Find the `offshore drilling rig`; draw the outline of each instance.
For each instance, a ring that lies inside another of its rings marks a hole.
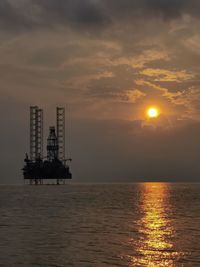
[[[44,157],[43,152],[43,110],[37,106],[31,106],[30,109],[30,158],[26,152],[25,160],[24,158],[25,165],[23,169],[24,182],[29,181],[29,184],[33,184],[37,185],[40,184],[44,184],[44,180],[53,180],[55,184],[65,184],[66,179],[71,179],[72,175],[67,164],[67,161],[71,161],[71,159],[66,159],[65,156],[65,108],[61,107],[57,107],[56,112],[56,127],[52,125],[49,129],[49,135],[47,139],[47,156]]]

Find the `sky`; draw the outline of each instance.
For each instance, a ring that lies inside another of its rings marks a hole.
[[[66,106],[71,110],[67,114],[67,153],[73,160],[71,168],[75,182],[124,182],[151,181],[200,181],[200,39],[200,2],[195,0],[55,0],[0,0],[0,104],[1,136],[0,183],[22,183],[22,171],[24,154],[29,151],[29,105],[37,105],[43,108],[45,113],[45,132],[48,126],[55,123],[55,106]],[[148,119],[145,114],[146,109],[154,104],[162,111],[158,119]]]

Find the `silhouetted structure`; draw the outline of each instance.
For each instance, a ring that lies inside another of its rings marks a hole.
[[[43,110],[33,105],[30,109],[30,159],[27,153],[24,162],[25,160],[25,165],[23,169],[24,181],[29,180],[29,184],[43,184],[44,180],[52,179],[56,180],[56,184],[65,183],[65,179],[71,179],[72,175],[70,172],[69,167],[66,163],[67,161],[71,161],[71,159],[65,159],[65,109],[63,108],[57,107],[57,120],[56,129],[54,126],[49,128],[49,135],[47,141],[47,157],[43,158]]]

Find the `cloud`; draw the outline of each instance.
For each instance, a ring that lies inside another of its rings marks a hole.
[[[139,73],[141,74],[148,77],[153,78],[154,81],[174,82],[181,83],[181,82],[190,80],[195,77],[193,73],[189,73],[185,70],[178,71],[174,70],[172,71],[164,69],[156,69],[148,68],[143,70]]]
[[[0,0],[0,67],[1,87],[0,92],[3,142],[2,147],[6,147],[6,153],[1,160],[3,174],[13,178],[22,166],[22,157],[28,146],[28,106],[38,104],[45,108],[45,126],[55,121],[54,106],[70,104],[72,125],[71,144],[73,151],[75,177],[83,181],[92,176],[100,181],[105,174],[112,180],[123,178],[132,180],[151,176],[158,177],[167,176],[180,178],[193,170],[193,178],[198,173],[195,169],[199,171],[199,153],[197,144],[199,137],[200,103],[199,105],[200,91],[199,26],[200,2],[196,0],[50,0]],[[163,114],[155,121],[146,121],[145,109],[153,103],[158,104]],[[11,156],[15,163],[13,173],[7,174]],[[13,154],[13,147],[17,152]]]
[[[0,12],[1,30],[22,31],[27,31],[45,28],[53,29],[57,27],[75,27],[73,28],[95,27],[102,26],[109,22],[107,17],[102,8],[101,5],[95,2],[88,0],[83,1],[79,0],[71,1],[73,0],[61,0],[57,1],[53,0],[38,0],[30,1],[32,0],[23,1],[19,0],[15,1],[10,0],[1,0],[0,5]]]
[[[1,26],[0,29],[5,31],[10,30],[14,31],[20,29],[20,30],[24,30],[32,27],[32,22],[28,20],[25,16],[24,9],[20,10],[16,8],[7,0],[1,0],[0,3],[0,22]]]
[[[123,65],[127,65],[133,68],[138,69],[145,67],[145,65],[151,62],[152,62],[160,60],[168,61],[169,60],[169,56],[167,52],[165,51],[161,51],[152,49],[150,50],[145,50],[140,54],[135,55],[137,56],[131,57],[122,57],[112,61],[112,63],[114,66]]]
[[[186,38],[184,39],[183,42],[186,47],[194,52],[194,53],[199,55],[200,53],[200,38],[199,34],[195,34],[195,35],[190,36],[192,37]]]
[[[137,89],[133,90],[127,90],[125,93],[125,95],[121,97],[123,100],[131,103],[134,103],[139,99],[146,96],[146,94],[141,91]]]
[[[86,29],[89,31],[97,28],[101,28],[104,30],[110,25],[114,24],[119,21],[128,20],[134,21],[138,19],[157,18],[163,19],[165,20],[174,19],[183,15],[184,14],[189,14],[192,16],[199,16],[200,3],[195,0],[186,1],[188,0],[143,0],[139,1],[135,0],[75,0],[58,0],[60,1],[52,0],[29,0],[25,1],[19,0],[1,0],[0,7],[0,14],[1,30],[25,30],[38,29],[42,27],[51,29],[59,26],[72,27],[79,29]]]

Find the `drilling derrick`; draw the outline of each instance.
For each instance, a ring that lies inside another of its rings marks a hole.
[[[50,127],[49,130],[49,136],[47,140],[47,157],[48,161],[52,162],[53,160],[58,159],[59,152],[58,139],[55,132],[55,127]]]
[[[56,184],[60,184],[62,181],[65,185],[65,180],[72,178],[69,168],[70,167],[66,164],[67,160],[65,158],[65,109],[58,107],[56,110],[56,128],[53,126],[49,128],[49,135],[47,139],[47,156],[43,158],[43,110],[33,105],[30,109],[30,159],[26,153],[25,165],[23,169],[24,181],[29,180],[30,184],[43,184],[44,180],[56,180]]]

